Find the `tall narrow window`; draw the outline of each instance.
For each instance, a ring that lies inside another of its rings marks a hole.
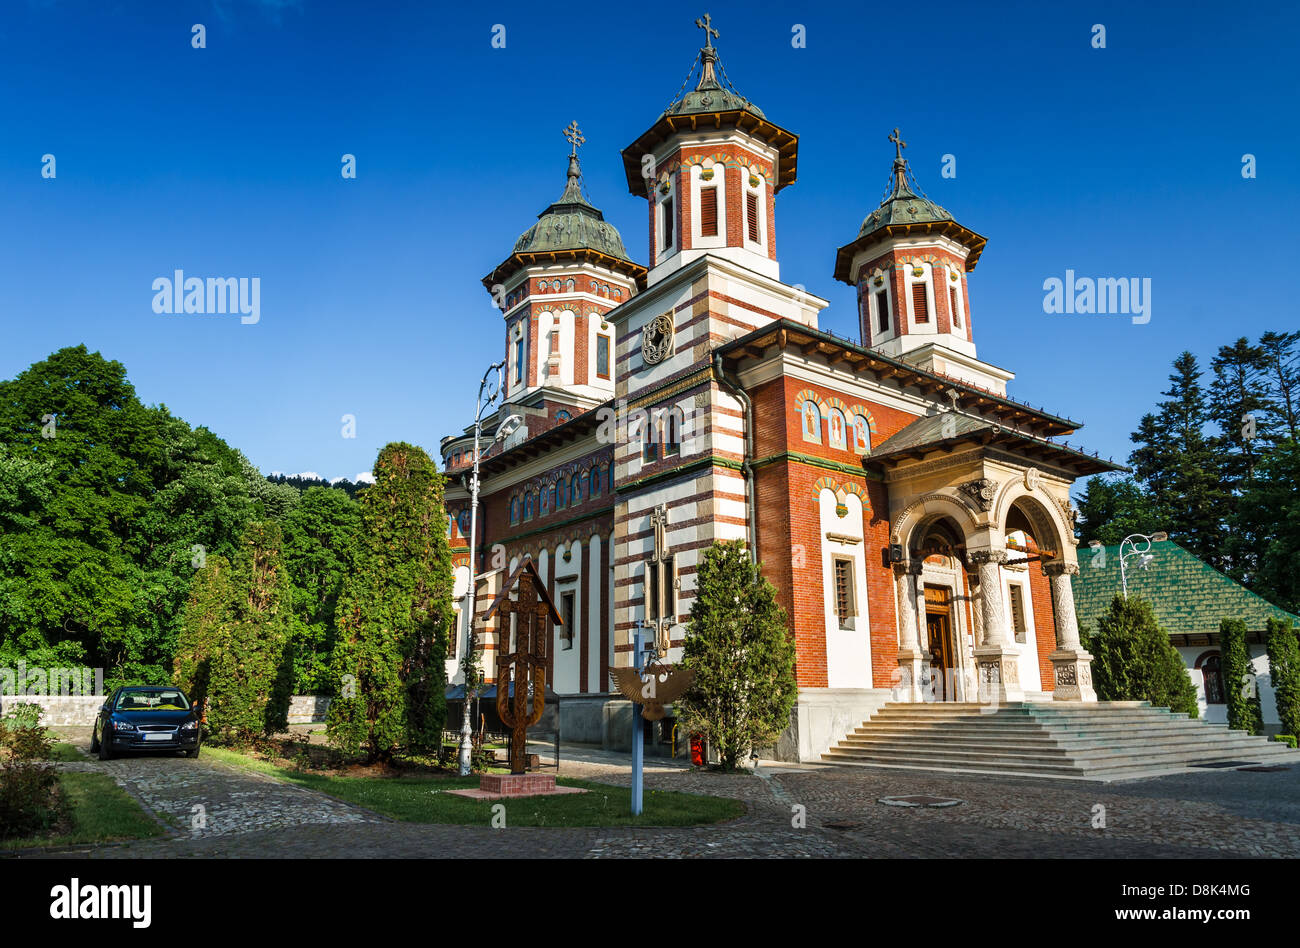
[[[835,558],[834,563],[834,584],[836,612],[839,628],[846,629],[851,627],[851,621],[855,613],[853,575],[853,562],[849,559]]]
[[[664,240],[662,249],[667,250],[673,246],[674,240],[674,226],[673,203],[672,198],[662,201],[663,225]]]
[[[523,377],[524,353],[524,341],[522,336],[516,340],[514,346],[514,381],[517,383],[521,382]]]
[[[680,454],[681,432],[681,426],[680,409],[674,408],[669,410],[664,423],[665,427],[664,450],[665,456],[676,455]]]
[[[1011,618],[1016,642],[1022,644],[1026,642],[1026,627],[1023,597],[1023,587],[1019,584],[1013,583],[1009,585]]]
[[[609,362],[610,346],[610,341],[608,336],[602,334],[598,334],[596,340],[596,368],[598,377],[607,380],[610,376]]]
[[[876,300],[878,323],[878,328],[881,333],[887,332],[890,327],[888,300],[888,295],[886,290],[881,290],[876,293]]]
[[[707,237],[718,236],[718,219],[717,188],[713,187],[701,188],[700,195],[701,219],[701,235]]]
[[[950,298],[953,326],[961,327],[961,312],[959,304],[957,291],[955,287],[950,287]]]
[[[647,419],[642,425],[643,455],[643,463],[647,463],[652,462],[658,459],[658,453],[657,446],[658,440],[654,424],[651,420]]]
[[[572,650],[574,635],[575,605],[575,595],[573,591],[566,591],[561,594],[561,623],[559,631],[560,645],[562,650]]]
[[[601,490],[601,472],[599,466],[592,468],[590,474],[590,485],[589,496],[596,496],[600,494]]]
[[[929,322],[928,302],[925,282],[916,282],[911,285],[913,305],[913,312],[916,323]]]
[[[756,243],[760,242],[760,230],[758,216],[758,206],[757,195],[752,192],[746,192],[746,199],[747,236],[749,240]]]

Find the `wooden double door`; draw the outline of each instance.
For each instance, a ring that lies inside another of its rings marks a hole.
[[[927,636],[929,652],[931,691],[931,700],[948,701],[958,701],[958,680],[960,673],[960,666],[953,627],[951,589],[945,586],[933,586],[928,584],[924,587]]]

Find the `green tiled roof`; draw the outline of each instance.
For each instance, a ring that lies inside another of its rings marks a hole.
[[[893,189],[880,206],[865,218],[860,229],[860,237],[890,225],[950,221],[955,220],[948,211],[927,198],[914,193],[897,165],[894,172],[895,184]]]
[[[1300,620],[1272,604],[1211,567],[1172,541],[1161,541],[1151,544],[1152,560],[1145,570],[1137,567],[1138,556],[1129,555],[1125,567],[1129,595],[1149,601],[1162,628],[1171,635],[1217,635],[1222,618],[1244,619],[1249,632],[1264,631],[1268,618]],[[1092,549],[1080,545],[1078,550],[1079,574],[1072,579],[1079,625],[1095,632],[1098,618],[1106,612],[1114,596],[1122,591],[1118,545]]]

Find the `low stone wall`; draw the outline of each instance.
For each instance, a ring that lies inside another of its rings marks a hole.
[[[886,702],[894,700],[890,689],[805,688],[800,690],[790,724],[778,739],[776,746],[761,752],[763,756],[770,754],[775,760],[791,762],[818,762],[824,752],[882,708]]]
[[[327,696],[305,695],[295,695],[291,697],[288,715],[288,724],[295,724],[319,723],[325,721],[331,698]]]
[[[36,704],[44,708],[40,724],[48,726],[93,726],[99,710],[106,699],[103,695],[68,696],[50,695],[0,695],[0,715],[6,714],[19,704]]]

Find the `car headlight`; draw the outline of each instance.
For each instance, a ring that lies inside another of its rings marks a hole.
[[[197,729],[199,725],[197,721],[187,721],[180,726],[180,730],[185,731],[192,731]]]
[[[126,721],[112,720],[110,723],[115,731],[121,731],[123,732],[136,730],[135,725]]]

